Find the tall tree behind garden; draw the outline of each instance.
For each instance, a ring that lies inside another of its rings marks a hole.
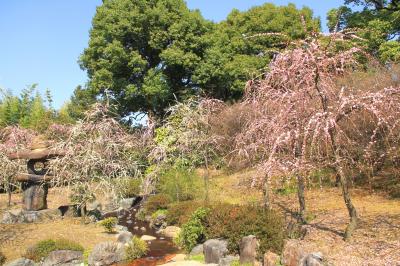
[[[71,95],[70,102],[69,102],[63,106],[60,110],[60,114],[65,114],[67,119],[71,118],[74,120],[83,119],[85,116],[85,112],[86,112],[90,109],[92,105],[96,103],[96,98],[95,94],[89,89],[83,87],[80,85],[75,88],[75,89],[72,96]]]
[[[396,0],[345,0],[343,6],[333,9],[328,12],[328,27],[331,31],[348,29],[358,31],[358,35],[366,40],[365,44],[370,53],[378,57],[385,62],[400,62],[400,44],[399,40],[400,34],[400,1]]]
[[[183,0],[105,0],[97,10],[90,34],[89,46],[81,56],[81,67],[86,70],[90,79],[89,85],[96,95],[106,97],[118,104],[122,116],[129,115],[133,112],[143,112],[153,115],[162,115],[166,107],[177,98],[180,99],[195,92],[192,77],[193,72],[201,61],[205,44],[202,36],[211,29],[211,23],[204,20],[199,11],[190,11]]]
[[[311,10],[307,8],[299,10],[293,5],[282,7],[269,4],[254,8],[246,12],[234,10],[224,22],[216,24],[205,20],[198,11],[190,11],[183,0],[106,0],[97,10],[90,35],[89,46],[81,56],[81,65],[89,74],[89,87],[85,90],[112,101],[118,105],[121,116],[126,116],[136,112],[142,112],[162,117],[168,107],[177,101],[183,101],[189,97],[198,94],[209,96],[223,100],[238,99],[242,94],[245,82],[260,68],[264,67],[271,57],[269,49],[279,50],[291,39],[303,38],[305,34],[302,22],[302,16],[309,30],[319,30],[319,20],[313,19]],[[253,37],[253,35],[267,32],[278,33],[274,35]],[[280,32],[287,33],[288,37],[279,36]]]
[[[242,96],[246,81],[258,75],[276,53],[282,51],[290,41],[305,38],[307,32],[315,31],[319,32],[320,28],[320,20],[314,18],[312,10],[308,8],[297,9],[293,3],[286,6],[278,6],[268,3],[261,6],[254,7],[247,11],[241,12],[235,9],[229,14],[226,20],[216,25],[214,30],[204,36],[208,43],[204,57],[204,61],[195,72],[195,80],[204,93],[208,96],[222,100],[238,99]]]

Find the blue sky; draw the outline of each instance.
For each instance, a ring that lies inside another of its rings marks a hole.
[[[68,100],[73,90],[77,85],[86,83],[87,78],[86,73],[80,69],[77,61],[79,56],[87,45],[89,36],[88,32],[91,26],[91,21],[97,6],[101,4],[101,0],[0,0],[0,88],[10,89],[16,95],[29,84],[38,83],[41,91],[49,88],[53,94],[56,108],[60,107],[64,102]],[[325,26],[325,17],[328,10],[342,4],[344,0],[273,0],[269,1],[255,0],[188,0],[187,3],[190,9],[200,9],[203,15],[208,19],[216,21],[223,20],[233,8],[244,10],[256,5],[260,5],[266,2],[272,2],[279,5],[285,5],[290,2],[295,3],[298,7],[309,6],[314,10],[315,15],[321,17]]]

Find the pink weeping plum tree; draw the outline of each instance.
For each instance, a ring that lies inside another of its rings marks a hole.
[[[264,195],[264,203],[267,208],[271,207],[270,194],[271,176],[282,174],[297,177],[299,205],[299,217],[304,223],[305,199],[305,178],[311,170],[326,167],[334,168],[339,178],[344,201],[351,219],[344,233],[345,239],[349,239],[357,225],[358,217],[356,208],[352,201],[349,190],[349,182],[350,178],[348,170],[353,165],[355,157],[373,160],[387,156],[398,144],[398,139],[400,116],[400,87],[376,88],[357,88],[346,86],[338,86],[337,79],[344,76],[357,69],[359,57],[368,58],[359,48],[353,48],[339,52],[333,49],[337,35],[332,36],[328,44],[323,45],[320,38],[310,38],[294,48],[276,56],[261,79],[248,81],[244,104],[250,106],[254,111],[242,132],[236,138],[237,149],[247,155],[257,154],[262,179]],[[360,141],[356,136],[361,136],[364,141]]]
[[[35,136],[35,132],[31,130],[22,128],[17,126],[11,126],[0,129],[0,166],[2,170],[0,177],[0,189],[3,189],[8,195],[8,204],[10,207],[11,201],[12,191],[18,187],[18,183],[15,181],[14,177],[18,172],[23,170],[26,166],[17,161],[9,159],[8,155],[19,150],[23,150],[27,148],[30,144]]]

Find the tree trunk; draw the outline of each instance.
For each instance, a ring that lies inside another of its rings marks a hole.
[[[205,193],[205,203],[207,204],[209,200],[209,169],[207,156],[205,156],[205,160],[206,172],[204,176]]]
[[[271,200],[270,195],[270,181],[268,175],[265,175],[263,189],[263,203],[265,210],[271,210],[272,208]]]
[[[350,195],[348,187],[348,183],[347,178],[343,170],[343,168],[341,164],[340,158],[337,151],[335,151],[336,170],[340,178],[340,182],[342,190],[344,200],[350,217],[350,221],[347,227],[346,228],[344,237],[345,241],[350,239],[352,234],[356,228],[357,226],[358,218],[356,209],[353,204]]]
[[[9,208],[11,205],[12,195],[12,191],[11,178],[9,178],[11,177],[7,178],[7,183],[8,183],[6,187],[7,189],[8,200],[8,204],[7,204]]]
[[[177,202],[180,202],[180,191],[178,177],[178,172],[179,171],[175,170],[175,184],[176,194],[176,198]]]
[[[11,192],[11,188],[10,185],[7,192],[8,196],[8,204],[7,204],[9,208],[11,205],[12,193]]]
[[[84,224],[86,223],[86,203],[82,203],[80,206],[81,218],[81,223]]]
[[[298,191],[299,209],[299,218],[300,222],[305,224],[306,222],[304,215],[306,207],[305,202],[305,183],[303,175],[299,174],[297,174],[298,187]]]
[[[353,204],[351,198],[348,187],[348,182],[346,174],[344,172],[339,148],[336,143],[336,138],[335,129],[331,128],[329,131],[334,156],[335,160],[335,169],[337,173],[342,190],[343,197],[350,217],[350,221],[346,228],[344,236],[344,240],[349,240],[352,234],[357,226],[358,218],[356,209]]]

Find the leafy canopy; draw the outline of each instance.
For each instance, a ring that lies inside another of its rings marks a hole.
[[[400,27],[400,20],[398,19],[400,15],[400,1],[396,0],[387,1],[385,0],[346,0],[344,6],[330,10],[327,15],[328,23],[328,27],[331,32],[335,30],[353,29],[358,31],[358,35],[366,40],[364,43],[368,52],[378,57],[385,62],[398,62],[400,57],[399,47]],[[356,8],[353,7],[362,7]]]
[[[146,112],[150,114],[161,115],[170,102],[176,98],[180,99],[195,92],[192,80],[192,74],[200,62],[205,45],[204,41],[201,37],[210,29],[212,23],[205,21],[198,11],[190,11],[183,0],[105,0],[97,10],[90,34],[89,46],[81,56],[81,67],[87,71],[90,79],[90,87],[96,95],[105,96],[118,103],[121,115],[128,115],[132,112]]]
[[[266,66],[271,57],[268,52],[271,48],[280,51],[283,42],[304,37],[305,33],[302,17],[308,30],[319,30],[319,20],[314,18],[311,10],[307,8],[299,10],[293,5],[279,7],[269,3],[243,12],[234,9],[226,20],[218,24],[205,20],[197,10],[190,11],[183,0],[105,0],[97,10],[90,34],[89,46],[84,51],[80,59],[81,67],[87,71],[89,78],[89,86],[85,90],[96,96],[111,101],[118,105],[120,115],[127,116],[140,112],[161,117],[165,115],[165,110],[176,101],[182,101],[193,95],[205,95],[224,100],[237,99],[242,95],[244,84],[257,70]],[[282,33],[286,35],[275,35],[253,38],[252,35],[266,32]]]
[[[287,42],[304,38],[306,35],[306,31],[319,31],[320,27],[320,20],[313,18],[313,11],[308,8],[297,9],[293,3],[286,6],[278,6],[268,3],[261,6],[254,7],[247,11],[241,12],[235,9],[230,13],[225,21],[215,25],[214,29],[203,37],[209,41],[204,56],[204,62],[196,69],[194,78],[201,88],[207,95],[221,100],[238,99],[242,96],[245,83],[257,74],[268,64],[274,54],[282,50]],[[274,34],[264,34],[266,33],[276,33]]]

